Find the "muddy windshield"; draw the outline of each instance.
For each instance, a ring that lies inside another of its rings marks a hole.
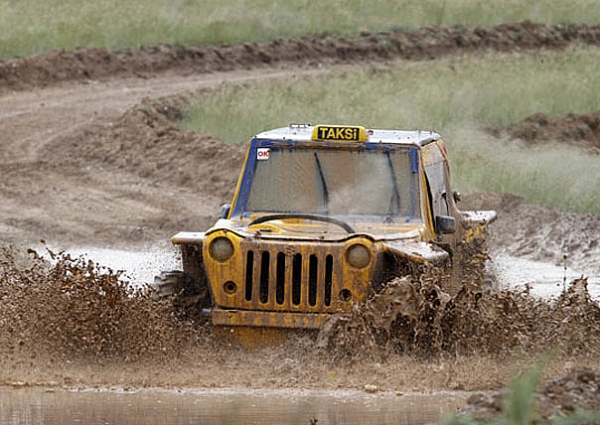
[[[254,172],[245,175],[252,178],[247,195],[243,215],[256,212],[299,213],[318,214],[349,219],[388,222],[406,222],[420,220],[416,151],[407,147],[373,147],[366,149],[355,149],[351,150],[286,147],[257,148],[255,152]]]

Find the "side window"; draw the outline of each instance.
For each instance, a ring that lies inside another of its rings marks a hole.
[[[445,167],[443,162],[437,162],[425,166],[425,171],[431,192],[431,198],[433,213],[434,215],[450,215],[450,213],[447,200]]]
[[[449,198],[451,195],[449,192],[449,179],[447,167],[445,160],[445,156],[439,143],[432,143],[423,149],[423,163],[424,169],[430,190],[431,205],[433,216],[440,215],[448,216],[452,214],[449,207]]]

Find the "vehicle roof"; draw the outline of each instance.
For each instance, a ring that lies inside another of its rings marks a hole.
[[[368,142],[373,143],[390,143],[423,146],[434,141],[441,139],[440,135],[434,131],[408,130],[366,129],[368,136]],[[311,137],[315,126],[308,124],[290,124],[290,126],[273,129],[262,132],[253,137],[256,139],[279,140],[306,141],[312,141]]]

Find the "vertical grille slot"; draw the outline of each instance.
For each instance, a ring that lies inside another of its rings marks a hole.
[[[324,301],[326,306],[331,306],[332,296],[333,270],[333,256],[330,254],[326,256],[325,275],[325,292]]]
[[[260,302],[264,304],[268,302],[269,294],[269,281],[270,259],[270,254],[268,251],[264,251],[261,256],[260,279],[259,296]]]
[[[336,268],[336,254],[329,252],[315,251],[307,253],[297,252],[290,245],[264,243],[250,248],[243,252],[245,280],[238,297],[228,296],[228,308],[256,309],[270,311],[316,312],[331,310],[332,306],[336,305],[335,296],[338,286],[338,277],[333,274]]]
[[[282,251],[277,254],[276,285],[276,302],[280,305],[284,303],[285,298],[285,284],[286,256]]]
[[[314,307],[316,305],[317,297],[318,272],[318,260],[316,255],[312,254],[309,258],[309,280],[308,285],[309,283],[308,301],[310,305]]]
[[[292,267],[292,303],[295,305],[299,305],[301,300],[301,294],[302,272],[302,254],[296,254],[293,256]]]
[[[246,301],[252,301],[253,278],[254,256],[254,251],[247,251],[246,271],[245,292],[245,297]]]

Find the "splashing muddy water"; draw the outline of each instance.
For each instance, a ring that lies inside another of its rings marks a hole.
[[[55,360],[81,358],[116,358],[128,361],[176,353],[190,341],[195,341],[195,334],[190,325],[180,321],[174,316],[170,305],[165,302],[155,302],[147,289],[130,285],[123,277],[123,272],[100,266],[85,257],[74,257],[64,252],[58,254],[48,250],[46,255],[52,258],[50,262],[30,249],[31,258],[24,258],[19,252],[3,249],[0,261],[0,321],[2,328],[0,335],[1,353],[17,362],[40,355]]]
[[[71,248],[65,251],[72,257],[76,258],[81,257],[93,261],[95,264],[100,265],[115,271],[121,271],[125,279],[131,284],[136,287],[153,282],[154,278],[160,271],[167,270],[174,270],[180,268],[180,258],[179,254],[175,248],[171,246],[160,246],[152,246],[143,250],[136,250],[112,249],[92,247],[83,247]],[[43,253],[43,248],[37,250]]]
[[[467,355],[504,353],[516,350],[533,353],[559,348],[567,354],[600,354],[600,306],[590,296],[588,279],[575,279],[557,298],[547,299],[533,296],[529,287],[486,292],[464,288],[454,296],[448,295],[434,275],[419,282],[397,277],[383,291],[348,315],[333,316],[320,333],[312,349],[325,351],[330,359],[385,358],[392,353],[407,353],[427,357],[448,353]],[[4,330],[0,335],[3,350],[11,359],[27,353],[44,353],[50,357],[122,359],[129,361],[170,357],[213,338],[210,332],[197,332],[205,325],[179,319],[168,302],[155,303],[146,287],[131,284],[123,278],[123,273],[99,266],[84,256],[74,257],[67,253],[56,254],[49,250],[50,263],[34,253],[32,260],[19,263],[16,253],[5,250],[0,264],[1,282],[0,317]],[[145,255],[139,255],[140,274],[146,265]],[[114,258],[120,260],[128,257],[117,251]],[[105,255],[111,251],[96,251],[97,254]]]

